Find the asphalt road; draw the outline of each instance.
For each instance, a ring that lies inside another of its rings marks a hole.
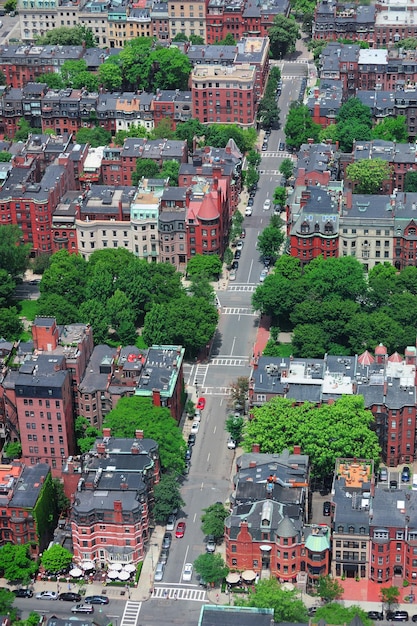
[[[186,522],[185,536],[181,539],[175,539],[174,533],[168,561],[162,582],[154,585],[158,596],[142,604],[138,623],[159,626],[166,623],[197,624],[202,602],[207,600],[205,592],[199,585],[194,572],[192,581],[186,584],[181,580],[184,563],[192,562],[205,550],[201,522],[202,509],[216,502],[226,502],[232,489],[231,479],[235,454],[226,445],[228,435],[223,427],[228,413],[227,394],[231,382],[250,373],[250,361],[260,317],[252,311],[251,302],[252,294],[259,282],[260,273],[263,267],[256,249],[257,236],[269,222],[272,211],[263,211],[264,200],[272,197],[275,187],[281,183],[281,176],[278,171],[280,163],[288,154],[278,152],[279,143],[285,140],[283,128],[291,100],[297,98],[302,76],[306,75],[307,63],[286,63],[283,68],[283,89],[278,103],[281,110],[281,129],[273,131],[270,137],[267,151],[263,153],[260,168],[260,179],[252,216],[245,218],[246,235],[235,282],[230,282],[227,290],[217,292],[221,307],[220,319],[209,362],[185,367],[186,384],[196,387],[198,394],[206,396],[206,404],[191,461],[191,470],[183,485],[182,496],[186,503],[178,518]],[[164,598],[173,588],[177,591],[178,601]],[[182,600],[186,589],[189,600]]]
[[[17,598],[13,605],[18,608],[22,619],[26,619],[31,611],[35,611],[49,619],[53,615],[62,618],[72,616],[71,609],[77,602],[54,601],[40,600],[34,598],[26,599]],[[95,605],[95,613],[103,612],[112,619],[116,626],[121,623],[121,618],[123,614],[126,602],[121,599],[111,599],[108,605]],[[74,616],[82,619],[83,615]]]
[[[0,28],[0,43],[3,44],[9,43],[10,38],[20,39],[20,24],[18,14],[11,18],[8,14],[4,16],[0,16],[0,21],[2,22],[2,26]]]

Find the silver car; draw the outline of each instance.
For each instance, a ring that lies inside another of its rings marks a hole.
[[[164,563],[160,562],[158,562],[156,568],[154,577],[154,581],[157,582],[162,581],[164,573],[165,565]]]

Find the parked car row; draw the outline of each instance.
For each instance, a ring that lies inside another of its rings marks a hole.
[[[391,621],[404,622],[409,621],[409,615],[407,611],[401,610],[391,611],[393,610],[387,610],[385,616],[386,621]],[[374,621],[384,621],[384,616],[383,612],[375,611],[370,611],[366,614],[368,618]],[[413,615],[411,619],[413,622],[417,622],[417,615]]]

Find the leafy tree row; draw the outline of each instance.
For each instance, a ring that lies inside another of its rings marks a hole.
[[[269,128],[279,123],[279,119],[280,111],[277,105],[276,95],[278,83],[281,77],[281,73],[279,67],[273,67],[270,71],[268,80],[263,97],[260,101],[257,115],[259,120],[262,124],[264,128]]]
[[[336,354],[358,354],[367,349],[373,350],[381,341],[390,351],[403,350],[405,346],[415,344],[415,319],[417,312],[417,268],[413,266],[406,267],[399,274],[390,263],[379,264],[370,271],[366,281],[362,264],[353,257],[332,258],[325,260],[321,257],[315,259],[302,269],[299,260],[293,257],[283,256],[278,259],[273,271],[257,289],[253,296],[252,302],[255,309],[272,316],[274,325],[293,330],[293,351],[296,356],[319,357],[325,353]]]
[[[62,250],[52,256],[49,267],[45,270],[40,286],[41,295],[38,304],[38,315],[55,316],[60,325],[78,320],[92,325],[96,344],[108,341],[110,329],[113,337],[123,344],[135,343],[137,339],[136,326],[144,324],[143,337],[148,344],[182,344],[190,353],[194,353],[211,339],[217,323],[217,311],[212,288],[198,276],[187,292],[181,284],[181,275],[174,267],[164,263],[148,263],[123,248],[98,251],[92,254],[88,262],[79,255],[72,255]]]
[[[14,291],[18,280],[21,278],[28,266],[29,262],[30,245],[21,244],[21,233],[19,227],[15,225],[6,225],[0,227],[0,337],[10,341],[18,339],[23,329],[16,306],[13,299]]]

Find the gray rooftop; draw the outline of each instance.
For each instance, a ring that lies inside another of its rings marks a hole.
[[[31,509],[35,506],[44,482],[50,472],[49,465],[41,463],[33,466],[26,466],[23,471],[14,488],[12,497],[9,504],[10,508],[14,506],[18,507]]]

